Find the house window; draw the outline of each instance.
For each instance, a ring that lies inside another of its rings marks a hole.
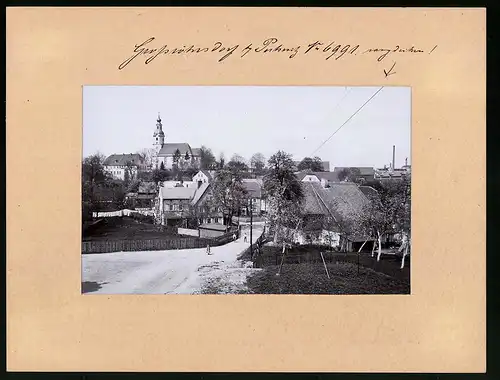
[[[219,223],[219,219],[217,216],[215,219],[214,217],[214,222],[217,223]]]
[[[211,223],[211,218],[207,218],[207,223]]]
[[[183,211],[183,206],[181,203],[179,206],[179,211]]]

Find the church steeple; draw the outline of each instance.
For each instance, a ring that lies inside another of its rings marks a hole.
[[[159,147],[163,146],[164,142],[164,137],[165,137],[164,133],[162,129],[162,126],[160,114],[159,112],[156,125],[156,129],[153,135],[154,140],[153,143],[154,146],[159,146]]]
[[[157,168],[159,167],[160,163],[159,153],[162,147],[163,147],[165,135],[162,129],[162,126],[160,114],[159,112],[158,115],[155,132],[153,134],[153,148],[155,153],[154,156],[153,162],[153,166]]]

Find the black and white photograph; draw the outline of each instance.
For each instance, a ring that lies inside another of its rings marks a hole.
[[[83,134],[81,186],[82,196],[81,290],[83,294],[221,294],[345,294],[410,294],[411,248],[411,87],[277,86],[83,86]]]

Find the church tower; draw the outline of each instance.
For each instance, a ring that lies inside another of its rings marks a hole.
[[[156,129],[153,135],[153,148],[155,152],[155,155],[154,166],[157,167],[159,166],[158,154],[163,146],[165,137],[164,133],[162,129],[162,125],[161,120],[160,113],[158,113],[157,123],[156,125]]]

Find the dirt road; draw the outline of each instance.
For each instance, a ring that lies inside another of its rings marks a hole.
[[[94,288],[89,294],[195,294],[201,292],[206,284],[215,281],[226,287],[229,294],[244,287],[246,276],[251,269],[243,262],[236,259],[250,244],[244,242],[243,237],[235,241],[219,247],[211,247],[211,255],[207,255],[206,249],[194,249],[163,251],[120,252],[82,255],[82,283],[87,285],[92,284]],[[255,242],[262,232],[262,228],[254,228],[253,239]]]

